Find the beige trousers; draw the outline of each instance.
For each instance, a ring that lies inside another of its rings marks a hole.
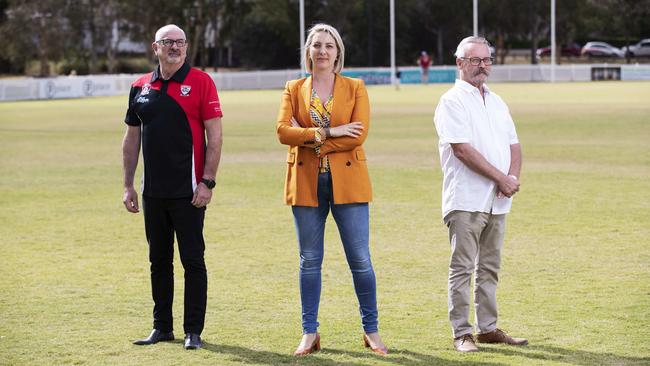
[[[473,328],[469,321],[470,297],[470,285],[472,274],[474,274],[474,292],[475,314],[478,334],[488,333],[496,329],[497,314],[496,292],[501,259],[501,251],[505,229],[505,214],[500,215],[478,212],[453,211],[443,218],[449,229],[449,236],[451,247],[451,256],[449,268],[448,289],[448,310],[454,338],[473,333]]]

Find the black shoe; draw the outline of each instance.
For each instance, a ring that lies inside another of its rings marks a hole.
[[[202,341],[199,335],[194,333],[187,333],[185,337],[184,346],[184,348],[188,350],[191,349],[197,349],[201,348],[202,344]]]
[[[147,338],[139,340],[134,341],[133,344],[138,345],[151,345],[161,341],[170,341],[174,340],[173,332],[163,332],[154,328],[151,333]]]

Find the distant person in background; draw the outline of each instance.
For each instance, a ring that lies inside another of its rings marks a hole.
[[[428,84],[429,78],[429,67],[430,67],[432,63],[432,59],[431,58],[426,51],[422,51],[417,61],[421,69],[421,82],[424,84]]]
[[[175,25],[166,25],[156,32],[152,48],[159,61],[157,69],[141,77],[132,84],[125,120],[127,127],[123,142],[124,188],[123,204],[128,212],[139,213],[138,197],[134,187],[134,177],[141,145],[143,153],[144,171],[142,186],[142,200],[146,237],[149,247],[153,307],[153,330],[147,338],[135,341],[135,345],[147,345],[174,339],[172,309],[174,290],[173,263],[175,233],[178,243],[180,257],[185,273],[184,319],[185,349],[201,348],[202,342],[200,336],[204,327],[207,293],[207,273],[204,258],[205,249],[203,228],[206,206],[210,203],[221,153],[222,137],[221,119],[222,113],[215,84],[209,75],[188,65],[185,60],[188,45],[184,31]]]
[[[470,282],[474,273],[474,293],[477,339],[479,343],[504,343],[512,345],[527,345],[527,339],[511,337],[497,327],[497,310],[496,293],[505,228],[506,215],[510,210],[513,197],[520,189],[521,150],[513,121],[508,108],[501,98],[489,89],[485,83],[489,75],[493,61],[487,40],[481,37],[467,37],[460,42],[455,53],[460,79],[456,80],[455,85],[441,97],[435,113],[434,121],[439,138],[440,161],[443,172],[442,203],[442,217],[449,230],[451,249],[448,284],[448,310],[454,339],[453,343],[456,350],[462,352],[473,352],[478,350],[469,318],[470,302]]]
[[[367,137],[369,125],[369,101],[364,81],[341,76],[345,51],[342,40],[337,30],[327,24],[317,24],[310,29],[306,42],[303,58],[307,72],[312,76],[287,82],[283,95],[276,126],[278,138],[282,144],[289,145],[285,186],[285,200],[292,208],[298,239],[300,258],[300,291],[302,307],[302,340],[293,355],[302,356],[320,350],[320,341],[318,315],[321,291],[321,269],[324,253],[324,228],[330,209],[337,225],[353,280],[362,319],[364,345],[377,354],[385,355],[389,352],[378,334],[378,313],[376,295],[376,281],[369,250],[369,202],[372,198],[371,187],[363,144]]]

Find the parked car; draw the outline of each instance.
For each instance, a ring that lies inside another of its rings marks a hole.
[[[625,55],[629,52],[631,57],[646,57],[650,56],[650,39],[644,39],[634,45],[630,45],[628,50],[628,47],[623,47],[622,50]]]
[[[604,42],[588,42],[582,47],[581,54],[588,57],[624,57],[624,53],[622,50]]]
[[[581,56],[581,49],[580,45],[576,43],[571,44],[562,46],[559,50],[562,57],[577,57]],[[551,48],[549,45],[548,47],[538,48],[536,52],[538,58],[545,57],[550,57],[551,53]],[[556,49],[557,51],[557,46]]]

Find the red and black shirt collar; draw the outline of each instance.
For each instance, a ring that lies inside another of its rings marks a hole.
[[[179,83],[181,83],[184,81],[190,70],[190,66],[186,61],[182,66],[170,79],[175,81]],[[155,82],[156,80],[160,78],[160,65],[159,64],[154,71],[153,70],[150,82],[151,83]]]

